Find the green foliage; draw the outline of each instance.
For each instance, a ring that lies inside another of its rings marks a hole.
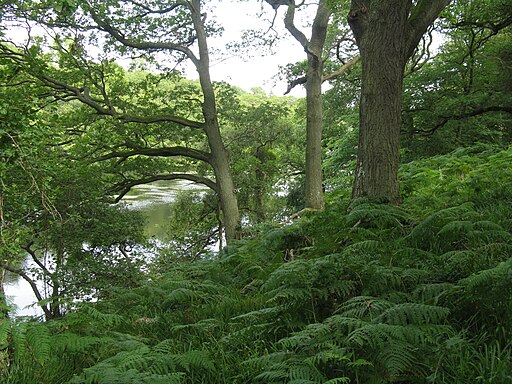
[[[265,95],[256,89],[251,95],[224,83],[215,84],[219,116],[237,183],[239,201],[251,236],[231,244],[217,255],[204,249],[214,244],[219,218],[217,200],[210,195],[180,196],[173,208],[169,233],[171,245],[151,261],[129,247],[143,242],[140,216],[113,206],[104,191],[123,193],[130,183],[164,173],[189,172],[206,177],[213,176],[203,160],[135,155],[130,152],[178,147],[201,152],[207,148],[203,129],[179,126],[170,121],[144,125],[100,118],[76,103],[46,105],[45,91],[26,81],[22,69],[36,75],[41,70],[104,103],[100,104],[134,116],[175,115],[202,122],[203,95],[198,82],[187,80],[163,63],[155,74],[140,67],[128,72],[110,59],[90,60],[83,42],[105,43],[104,54],[132,55],[135,49],[84,31],[86,37],[68,29],[52,41],[53,54],[47,56],[44,39],[36,40],[23,63],[0,62],[2,83],[16,79],[21,86],[0,89],[0,262],[18,262],[21,246],[32,245],[36,255],[48,255],[54,270],[41,273],[60,296],[43,301],[54,305],[67,300],[69,312],[48,322],[0,318],[0,381],[10,384],[111,383],[469,383],[506,383],[512,381],[512,278],[511,150],[503,149],[510,140],[510,55],[509,1],[455,2],[443,21],[446,40],[435,60],[412,68],[405,81],[403,141],[403,159],[410,160],[441,153],[445,154],[404,163],[401,174],[404,203],[399,208],[373,198],[350,201],[348,194],[356,150],[358,71],[336,81],[325,96],[326,208],[323,212],[308,212],[293,223],[268,223],[301,208],[301,186],[304,101]],[[194,45],[189,15],[178,6],[165,5],[173,17],[139,17],[150,9],[135,2],[121,14],[116,1],[95,4],[94,12],[136,39],[168,37],[170,42]],[[88,3],[64,0],[51,3],[24,1],[10,5],[30,18],[61,26],[93,13]],[[335,26],[328,36],[334,46],[344,31],[344,4],[336,4]],[[304,62],[287,68],[289,75],[302,74]],[[73,301],[92,297],[100,299],[92,304]],[[207,24],[208,34],[219,32],[215,25]],[[335,69],[337,65],[326,60],[326,68]]]
[[[234,383],[445,383],[506,382],[510,379],[512,322],[510,298],[512,291],[510,245],[512,215],[506,194],[491,192],[503,188],[504,159],[508,159],[509,151],[491,153],[486,147],[482,152],[475,149],[453,169],[453,154],[430,159],[436,166],[448,186],[458,180],[464,193],[457,200],[437,192],[430,197],[434,205],[426,211],[421,195],[411,192],[400,209],[377,201],[359,200],[351,204],[344,194],[332,194],[325,211],[307,213],[293,223],[262,227],[252,238],[233,243],[217,257],[204,258],[191,263],[176,263],[152,268],[152,281],[132,289],[112,288],[107,300],[81,305],[61,319],[45,323],[3,323],[1,335],[8,335],[18,357],[1,378],[8,383],[115,383],[119,382]],[[419,180],[408,175],[409,169],[425,169],[424,160],[406,165],[405,183],[420,183],[424,192],[439,190],[438,173],[424,173]],[[481,179],[488,180],[489,190],[484,195],[468,186]],[[492,204],[484,199],[492,193]]]
[[[412,159],[450,152],[458,147],[486,143],[500,145],[510,143],[510,113],[505,106],[510,104],[510,70],[503,58],[510,58],[510,1],[489,1],[454,1],[443,14],[440,31],[443,38],[442,45],[432,59],[417,67],[405,79],[403,142],[405,147],[403,153],[403,158]]]

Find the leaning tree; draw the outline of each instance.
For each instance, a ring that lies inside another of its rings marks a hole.
[[[215,91],[210,75],[210,59],[207,37],[220,31],[212,21],[200,0],[139,2],[135,0],[109,1],[78,1],[61,0],[49,3],[29,0],[3,4],[2,9],[4,26],[26,26],[29,32],[28,40],[16,46],[5,38],[0,45],[2,57],[10,59],[19,64],[19,71],[28,73],[34,81],[45,86],[57,101],[78,101],[91,108],[94,113],[108,119],[115,124],[126,124],[130,127],[159,124],[168,127],[168,137],[156,146],[146,141],[126,140],[113,147],[110,153],[104,154],[104,158],[117,158],[121,161],[135,156],[160,156],[186,158],[206,163],[211,167],[214,180],[194,174],[185,173],[160,175],[142,180],[128,180],[131,185],[161,179],[183,178],[202,183],[215,190],[219,198],[227,241],[239,237],[240,219],[234,183],[230,171],[228,155],[221,136],[218,118]],[[187,108],[178,110],[161,105],[156,108],[126,108],[126,97],[120,95],[107,70],[118,57],[144,59],[151,63],[163,76],[175,72],[175,67],[185,62],[191,63],[198,73],[202,93],[200,103],[202,116],[193,119]],[[192,148],[172,140],[175,132],[184,128],[193,131],[200,131],[204,138],[204,148]],[[30,31],[35,30],[34,26],[42,27],[45,32],[43,38],[30,36]],[[99,53],[93,61],[94,45],[98,46]],[[53,59],[52,65],[44,64]],[[43,45],[45,38],[49,43]]]

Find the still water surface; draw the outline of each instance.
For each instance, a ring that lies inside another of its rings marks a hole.
[[[177,194],[183,191],[191,191],[202,192],[208,190],[204,187],[190,182],[178,180],[173,181],[160,181],[153,183],[134,187],[122,200],[129,208],[141,211],[144,215],[146,219],[145,231],[148,236],[161,241],[165,241],[166,231],[166,224],[170,214],[170,205],[176,198]],[[4,288],[8,303],[16,307],[15,313],[19,316],[38,316],[43,313],[38,306],[34,304],[36,300],[31,288],[27,282],[16,275],[7,273],[6,280]],[[26,263],[30,263],[30,259],[26,259]]]

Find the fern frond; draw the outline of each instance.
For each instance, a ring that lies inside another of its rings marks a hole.
[[[468,221],[477,217],[477,215],[470,203],[466,203],[459,206],[452,207],[437,211],[429,216],[415,227],[405,239],[409,244],[416,248],[428,250],[436,246],[437,242],[438,242],[437,235],[441,229],[451,222],[454,221]]]
[[[403,285],[410,286],[417,286],[420,282],[425,280],[430,274],[430,272],[426,270],[417,268],[405,268],[400,270],[401,280]]]
[[[196,299],[200,297],[199,292],[188,288],[177,288],[167,294],[166,300],[164,304],[167,307],[178,304],[189,303],[193,302]]]
[[[26,353],[27,344],[26,339],[27,330],[29,326],[29,324],[25,322],[21,322],[12,327],[11,334],[11,342],[14,347],[14,361],[22,363],[27,356]]]
[[[137,349],[142,348],[146,346],[147,340],[140,337],[124,333],[116,332],[111,332],[111,336],[113,340],[114,338],[116,347],[124,351],[131,351]]]
[[[10,332],[13,325],[10,318],[6,317],[8,318],[4,318],[0,319],[0,350],[2,350],[8,347],[8,336]]]
[[[346,224],[351,227],[362,224],[364,226],[374,226],[380,228],[390,228],[401,227],[405,223],[411,221],[411,216],[406,212],[398,207],[385,204],[362,203],[355,206],[352,204],[352,208],[346,217]]]
[[[269,277],[262,287],[262,290],[267,292],[285,286],[293,286],[304,287],[306,283],[311,281],[313,278],[311,274],[312,267],[314,262],[309,260],[295,260],[282,265],[271,273]]]
[[[496,267],[481,271],[459,281],[460,285],[470,290],[473,290],[481,286],[485,286],[486,285],[490,286],[495,285],[495,282],[500,282],[507,281],[507,278],[512,275],[512,258],[508,260],[497,265]]]
[[[385,300],[376,297],[370,296],[358,296],[348,300],[339,307],[336,313],[344,317],[355,318],[366,318],[372,316],[378,316],[387,309],[392,307],[394,304]]]
[[[289,383],[302,384],[312,384],[322,383],[325,378],[315,365],[310,363],[306,360],[298,364],[294,364],[289,367],[288,373]]]
[[[441,335],[447,334],[451,331],[449,327],[440,325],[431,325],[421,326],[411,325],[407,326],[399,325],[393,325],[382,323],[368,323],[354,330],[347,336],[347,340],[350,344],[365,348],[369,347],[374,350],[385,349],[388,343],[398,341],[416,346],[433,343],[435,339]]]
[[[181,367],[188,371],[194,370],[198,370],[213,371],[215,368],[213,363],[207,352],[199,350],[192,350],[183,354],[175,355],[176,360],[178,361]]]
[[[82,336],[74,333],[68,332],[59,334],[52,336],[52,345],[57,351],[62,352],[70,352],[77,353],[86,352],[89,348],[96,347],[103,344],[110,344],[113,340],[109,337]]]
[[[151,363],[144,369],[152,374],[164,375],[169,374],[169,372],[181,371],[177,362],[175,356],[168,354],[154,354],[151,359]]]
[[[290,353],[287,351],[283,351],[279,350],[279,351],[264,354],[260,356],[250,358],[244,361],[243,364],[251,368],[258,368],[262,366],[268,366],[277,364],[281,363],[285,361],[290,357]]]
[[[378,240],[373,240],[369,239],[371,240],[365,240],[356,242],[346,247],[345,248],[344,252],[376,252],[381,251],[384,247],[384,245],[382,241]]]
[[[40,324],[32,324],[27,330],[26,334],[26,338],[27,346],[30,351],[31,358],[33,358],[39,365],[43,366],[51,357],[51,338],[49,330],[46,324]]]
[[[285,306],[293,305],[295,303],[301,303],[310,299],[312,295],[311,290],[306,288],[282,288],[267,292],[270,297],[267,303],[271,304],[276,303]]]
[[[437,324],[443,322],[449,314],[449,309],[442,307],[417,303],[401,303],[387,309],[378,316],[373,319],[372,322],[377,323],[381,322],[393,325],[404,325],[413,324],[417,325],[430,324]]]
[[[250,322],[254,322],[261,318],[265,318],[274,316],[282,312],[285,309],[277,305],[272,307],[268,307],[248,312],[237,316],[232,318],[232,320],[245,320]]]
[[[172,327],[171,330],[174,334],[178,334],[182,332],[190,331],[194,330],[200,332],[213,332],[221,327],[222,323],[217,319],[210,318],[212,319],[207,319],[201,320],[195,323],[187,324],[183,324],[177,325]]]
[[[125,371],[107,364],[102,364],[100,365],[85,369],[83,374],[75,377],[69,381],[69,384],[179,384],[183,382],[185,376],[184,373],[178,372],[163,375],[148,373],[150,372],[140,372],[134,369],[127,370]]]
[[[278,341],[285,349],[290,350],[307,344],[313,340],[323,339],[324,338],[331,333],[332,329],[328,324],[324,323],[314,323],[307,326],[299,332],[297,332],[292,335],[282,339]]]
[[[288,377],[288,373],[285,369],[281,369],[279,370],[272,370],[263,372],[254,377],[255,380],[260,381],[264,383],[281,383]]]
[[[411,370],[416,370],[420,362],[419,357],[414,348],[406,343],[394,342],[387,344],[385,348],[381,349],[376,358],[385,368],[389,372],[390,376],[397,376],[406,373]]]
[[[456,287],[451,283],[433,283],[429,284],[423,284],[418,286],[413,292],[413,297],[417,299],[426,304],[431,303],[429,304],[436,305],[441,298],[446,296],[456,291]]]
[[[350,383],[350,381],[351,381],[349,377],[337,377],[339,378],[334,378],[324,382],[323,384],[341,384]]]
[[[130,351],[121,351],[111,358],[106,360],[108,362],[123,370],[127,370],[134,369],[138,371],[144,371],[148,370],[150,364],[151,358],[148,358],[150,351],[150,347],[145,346],[136,350]]]
[[[455,220],[446,224],[438,231],[437,235],[442,236],[446,239],[450,240],[454,240],[459,239],[471,231],[474,227],[473,221],[461,220]]]

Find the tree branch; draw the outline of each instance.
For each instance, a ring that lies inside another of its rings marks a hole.
[[[137,1],[131,0],[122,0],[122,2],[129,3],[134,5],[146,11],[147,12],[143,14],[139,14],[138,17],[142,17],[146,16],[150,14],[164,14],[172,11],[177,8],[181,6],[186,6],[186,2],[177,2],[174,4],[169,6],[169,7],[161,9],[153,9],[151,8],[147,5]]]
[[[422,131],[417,131],[419,132],[430,135],[434,134],[437,130],[441,128],[445,125],[452,120],[462,120],[466,118],[473,117],[487,113],[494,112],[502,112],[512,114],[512,106],[488,106],[486,107],[477,108],[471,111],[449,116],[441,116],[441,121],[432,128],[428,130]]]
[[[157,50],[168,50],[180,52],[184,54],[197,66],[199,61],[192,51],[187,47],[194,42],[192,41],[187,42],[187,45],[183,45],[167,42],[148,42],[132,40],[128,38],[120,31],[106,21],[100,18],[98,14],[92,9],[90,9],[90,13],[93,20],[98,25],[99,29],[107,33],[116,40],[125,46],[141,50],[148,50],[152,51]],[[178,5],[188,6],[186,2],[183,2]]]
[[[406,59],[412,56],[423,35],[426,31],[429,25],[433,23],[439,15],[442,10],[452,1],[450,0],[419,0],[412,10],[408,22],[408,27],[406,45]]]
[[[358,55],[351,59],[335,71],[327,75],[323,76],[322,83],[333,79],[341,76],[347,73],[354,65],[360,61],[360,56]],[[290,82],[284,95],[288,94],[295,86],[304,84],[307,82],[307,78],[308,77],[305,76],[295,79],[291,82]]]
[[[39,259],[33,249],[31,249],[31,245],[34,243],[32,242],[29,243],[21,247],[23,249],[30,255],[32,259],[43,271],[47,276],[51,278],[52,274],[47,268]]]
[[[173,157],[182,156],[210,163],[211,157],[209,153],[191,148],[176,146],[177,147],[157,148],[138,148],[131,151],[115,151],[105,155],[95,158],[90,162],[96,162],[103,161],[114,158],[126,158],[139,155],[143,156],[160,157]]]
[[[51,312],[46,305],[40,304],[39,303],[44,300],[34,280],[30,277],[22,270],[11,266],[1,261],[0,262],[0,267],[19,276],[25,280],[30,286],[37,299],[39,305],[43,311],[47,319],[51,319],[53,316]]]
[[[38,81],[42,83],[42,85],[61,93],[60,95],[51,95],[56,98],[67,101],[72,100],[77,100],[95,110],[97,114],[105,116],[110,116],[124,122],[145,123],[145,124],[166,122],[170,122],[193,128],[204,129],[204,123],[172,115],[141,116],[119,113],[107,99],[103,100],[92,97],[88,88],[86,87],[79,88],[66,83],[51,77],[37,68],[37,73],[32,73],[28,72],[28,74]],[[0,41],[0,57],[9,59],[26,68],[30,67],[29,62],[27,55],[12,49],[8,46],[9,42],[4,41]]]
[[[301,44],[305,51],[309,53],[308,48],[309,42],[306,36],[295,26],[294,22],[296,5],[295,6],[295,1],[290,1],[288,5],[287,11],[284,19],[284,23],[285,27],[296,40]]]
[[[356,55],[335,71],[327,75],[322,78],[322,82],[327,81],[345,74],[356,64],[360,61],[360,56]]]
[[[464,21],[456,23],[452,26],[455,28],[471,27],[475,27],[489,29],[494,33],[492,34],[497,34],[501,30],[507,27],[512,24],[512,15],[507,15],[504,19],[499,22],[494,24],[492,23],[488,23],[473,21]]]
[[[216,183],[209,179],[198,175],[188,174],[170,174],[168,175],[157,175],[141,179],[135,180],[127,180],[120,183],[111,188],[111,192],[119,194],[114,201],[116,203],[120,201],[131,189],[133,187],[139,185],[148,184],[152,182],[163,180],[187,180],[191,181],[195,183],[202,184],[216,192],[218,192],[218,187]]]
[[[187,119],[172,115],[140,116],[118,113],[112,105],[102,106],[105,101],[91,97],[87,88],[79,88],[60,81],[43,74],[39,78],[43,85],[65,94],[59,97],[67,101],[72,100],[77,100],[90,107],[95,110],[97,114],[105,116],[111,116],[123,122],[129,122],[150,124],[151,123],[170,122],[193,128],[204,129],[204,123]],[[54,96],[58,98],[59,96]]]

